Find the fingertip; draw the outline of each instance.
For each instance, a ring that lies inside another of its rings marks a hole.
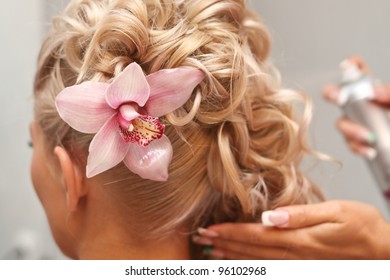
[[[370,147],[360,146],[357,152],[357,153],[363,156],[369,160],[374,160],[377,156],[377,152],[374,148]]]
[[[219,235],[219,233],[212,229],[210,227],[206,229],[207,228],[201,228],[201,227],[197,229],[198,233],[202,236],[211,237],[218,237]]]
[[[193,235],[195,236],[192,236],[192,241],[197,244],[207,246],[211,246],[213,245],[213,241],[209,238],[197,235]]]
[[[286,227],[289,221],[290,215],[287,211],[280,209],[275,209],[277,210],[265,211],[262,214],[262,222],[264,226],[269,226]]]
[[[323,89],[323,97],[327,100],[331,102],[331,103],[338,104],[339,98],[340,96],[340,92],[339,88],[335,85],[333,84],[332,84],[325,86]]]
[[[217,249],[213,249],[210,254],[210,256],[215,257],[213,258],[221,259],[225,257],[225,255],[224,251]]]
[[[221,259],[225,257],[225,253],[222,250],[213,248],[213,247],[208,246],[203,249],[203,253],[204,255],[212,257],[217,259]]]
[[[338,119],[336,123],[337,128],[343,135],[347,140],[348,141],[356,142],[362,144],[367,144],[372,145],[376,143],[378,138],[376,134],[368,130],[367,128],[344,117]]]
[[[271,222],[270,217],[270,216],[272,212],[273,211],[264,211],[261,216],[262,224],[265,226],[275,226],[275,224]]]
[[[377,86],[376,86],[374,90],[374,96],[376,102],[387,105],[390,104],[390,90],[388,87],[381,85]]]
[[[308,204],[294,205],[278,208],[275,210],[283,210],[289,213],[289,220],[287,224],[282,225],[283,228],[287,228],[291,229],[302,228],[310,226],[314,226],[319,224],[331,222],[335,222],[335,219],[340,211],[339,210],[339,203],[330,201],[326,201],[312,204]]]
[[[204,248],[203,249],[203,253],[206,255],[211,255],[212,251],[213,251],[213,247],[209,246],[208,246]]]

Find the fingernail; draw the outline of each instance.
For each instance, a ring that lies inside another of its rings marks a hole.
[[[285,211],[281,210],[275,210],[271,211],[264,211],[262,214],[262,221],[263,225],[268,226],[280,226],[286,224],[289,220],[289,213]]]
[[[223,253],[224,252],[216,249],[213,249],[210,254],[210,256],[212,256],[218,258],[222,258],[226,255]]]
[[[376,134],[375,134],[371,132],[369,132],[367,138],[367,142],[370,144],[375,144],[377,142],[377,138]]]
[[[213,253],[213,248],[211,247],[206,247],[203,249],[203,253],[207,255],[211,255],[212,251]]]
[[[197,244],[209,246],[213,245],[213,241],[210,239],[206,237],[203,237],[195,235],[196,236],[192,236],[192,241]]]
[[[377,138],[376,134],[365,129],[362,129],[357,131],[357,136],[360,140],[361,141],[365,142],[371,145],[376,143],[377,139]]]
[[[377,139],[377,138],[376,134],[365,129],[363,130],[359,130],[358,132],[358,136],[361,140],[362,141],[367,142],[365,143],[371,144],[371,145],[376,143]]]
[[[210,237],[218,237],[219,235],[218,233],[212,230],[207,229],[203,228],[198,228],[198,230],[197,230],[200,235]]]
[[[360,149],[359,152],[361,154],[368,159],[371,160],[375,159],[377,155],[377,151],[373,148],[369,147],[364,147]]]
[[[223,251],[215,249],[212,247],[206,247],[203,249],[203,253],[206,255],[211,256],[217,258],[222,258],[226,255],[223,252]]]

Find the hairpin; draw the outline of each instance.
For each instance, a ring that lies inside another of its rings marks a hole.
[[[160,117],[181,107],[190,97],[194,89],[204,78],[203,72],[194,68],[184,68],[164,69],[145,76],[140,66],[136,63],[131,63],[109,83],[87,81],[80,84],[68,87],[61,91],[56,98],[55,104],[61,118],[74,129],[83,133],[96,133],[90,144],[86,171],[88,179],[107,170],[123,161],[129,170],[143,178],[159,181],[166,181],[168,177],[168,167],[172,157],[172,146],[168,137],[164,135],[165,126],[159,121]]]

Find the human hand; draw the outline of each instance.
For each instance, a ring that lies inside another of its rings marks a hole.
[[[210,226],[206,229],[199,229],[200,235],[193,237],[195,243],[212,247],[210,255],[215,257],[231,259],[390,259],[390,225],[383,218],[377,209],[369,205],[361,203],[348,201],[328,201],[322,203],[306,205],[298,205],[279,208],[271,213],[269,217],[272,222],[277,225],[273,227],[266,226],[260,223],[228,223]]]
[[[363,126],[352,121],[345,117],[341,117],[337,123],[337,128],[343,135],[348,145],[352,151],[365,157],[372,158],[375,156],[375,150],[371,146],[376,142],[376,135]],[[374,88],[374,99],[373,101],[384,107],[390,107],[390,85],[381,85]],[[338,103],[340,93],[339,88],[335,85],[328,85],[323,89],[323,94],[326,99],[332,103]],[[347,59],[358,66],[363,72],[368,73],[370,72],[362,59],[356,56]]]

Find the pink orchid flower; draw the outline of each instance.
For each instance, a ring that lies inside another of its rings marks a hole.
[[[131,63],[118,75],[114,78],[111,84],[89,81],[66,88],[56,97],[56,106],[61,118],[74,129],[83,133],[96,133],[90,144],[87,165],[87,177],[89,178],[101,173],[115,166],[122,161],[133,172],[143,178],[159,181],[166,181],[168,177],[168,167],[172,157],[172,147],[169,139],[163,134],[165,126],[160,122],[158,118],[181,107],[190,97],[194,89],[204,78],[203,72],[194,68],[184,68],[164,69],[149,75],[145,77],[141,67],[136,63]]]

